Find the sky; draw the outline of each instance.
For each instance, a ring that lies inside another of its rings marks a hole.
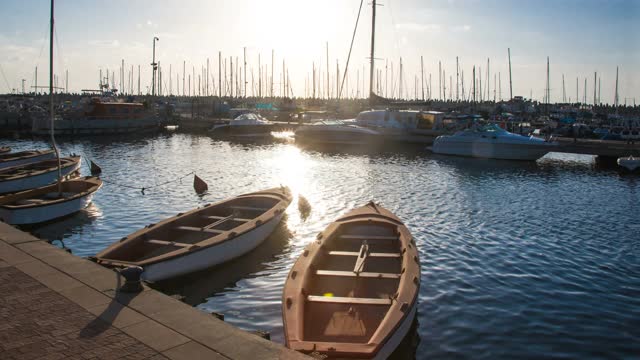
[[[513,94],[541,100],[546,86],[546,60],[550,59],[550,92],[552,101],[563,101],[562,75],[565,79],[565,99],[575,101],[577,81],[580,100],[584,97],[584,83],[587,78],[587,102],[593,102],[594,72],[598,73],[602,103],[613,103],[617,66],[619,70],[620,103],[640,103],[640,0],[377,0],[375,58],[381,96],[399,96],[399,64],[402,57],[403,94],[407,97],[422,96],[421,56],[424,63],[424,79],[428,94],[430,76],[432,96],[439,97],[438,67],[440,62],[446,78],[446,97],[456,97],[456,56],[465,80],[465,92],[468,97],[474,64],[482,78],[483,93],[487,92],[487,58],[490,62],[489,96],[509,98],[509,88],[507,48],[511,50]],[[54,71],[62,87],[67,70],[70,92],[98,88],[100,73],[115,72],[118,81],[122,59],[125,63],[125,87],[132,64],[134,68],[134,91],[137,91],[138,64],[141,68],[141,92],[146,93],[151,84],[152,38],[157,35],[156,58],[162,66],[165,93],[176,93],[176,81],[182,91],[182,68],[185,61],[187,75],[195,73],[196,80],[209,59],[211,88],[218,80],[218,53],[225,59],[241,62],[246,48],[248,91],[251,96],[251,74],[253,70],[254,92],[258,82],[258,56],[270,75],[272,50],[275,55],[274,92],[279,95],[284,59],[294,96],[310,93],[313,64],[326,82],[326,53],[328,44],[331,93],[335,97],[336,63],[343,74],[361,0],[201,0],[168,1],[126,0],[97,1],[57,0],[55,11]],[[49,75],[48,66],[50,1],[46,0],[3,0],[0,6],[0,93],[22,90],[22,78],[27,89],[35,84],[35,68],[38,67],[38,86],[45,85]],[[367,0],[363,4],[350,61],[346,95],[352,96],[368,92],[369,56],[371,41],[371,2]]]

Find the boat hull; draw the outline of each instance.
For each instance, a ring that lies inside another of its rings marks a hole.
[[[145,266],[142,276],[144,280],[152,282],[166,279],[201,270],[218,265],[236,258],[245,254],[254,249],[268,238],[280,222],[284,213],[282,213],[266,223],[252,230],[237,237],[230,241],[226,241],[214,246],[208,247],[177,258]]]
[[[4,208],[0,208],[0,218],[5,222],[14,225],[32,224],[46,222],[62,217],[70,215],[87,207],[92,202],[93,193],[65,202],[54,204],[34,207],[22,209],[8,210]]]
[[[57,180],[58,174],[57,169],[51,171],[34,176],[30,176],[13,180],[4,181],[0,182],[0,194],[15,192],[45,186],[53,183]],[[61,169],[62,176],[65,177],[80,169],[80,161],[71,166],[65,167]]]
[[[23,158],[18,158],[14,160],[0,162],[0,169],[28,164],[41,161],[55,158],[55,153],[51,152],[44,152],[44,153],[34,156],[27,157]]]
[[[296,141],[308,143],[328,144],[357,145],[374,144],[381,140],[380,135],[370,130],[365,131],[332,129],[328,126],[324,128],[311,131],[305,131],[304,129],[300,129],[295,132]],[[309,126],[314,128],[314,125]]]
[[[620,158],[617,160],[617,164],[621,167],[625,169],[626,169],[626,171],[632,172],[636,171],[640,169],[640,158],[631,158],[623,157],[625,158]]]
[[[227,136],[257,137],[265,137],[270,136],[273,128],[271,125],[239,125],[235,126],[225,125],[221,125],[213,128],[211,131],[212,135]]]
[[[534,161],[544,156],[554,149],[551,143],[529,144],[523,143],[519,144],[509,143],[501,143],[493,142],[489,140],[483,141],[466,142],[447,139],[449,137],[438,137],[433,145],[432,151],[437,154],[484,158],[506,160],[513,160]]]

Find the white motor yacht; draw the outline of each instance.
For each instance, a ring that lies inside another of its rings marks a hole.
[[[333,121],[321,121],[308,125],[300,126],[295,132],[296,141],[312,143],[337,144],[357,145],[375,142],[380,140],[380,135],[377,131],[356,125],[351,121],[331,120]]]
[[[494,124],[484,126],[478,126],[458,132],[453,135],[445,135],[437,137],[431,149],[434,153],[439,154],[466,156],[484,158],[512,160],[523,160],[534,161],[542,157],[555,148],[557,143],[538,138],[532,136],[528,137],[510,133]]]
[[[210,131],[217,135],[236,136],[270,136],[274,124],[260,115],[255,113],[245,113],[232,120],[227,124],[219,125],[214,126]]]

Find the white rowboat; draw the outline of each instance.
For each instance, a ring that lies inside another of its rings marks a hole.
[[[285,210],[292,200],[291,192],[286,186],[242,195],[181,214],[148,226],[122,239],[96,255],[97,263],[111,267],[139,266],[143,268],[142,279],[149,281],[158,281],[201,270],[232,260],[250,251],[259,245],[273,232],[283,216]]]
[[[2,169],[0,169],[0,193],[7,193],[21,191],[47,185],[55,182],[58,176],[57,159],[51,159],[29,164]],[[77,156],[78,157],[61,158],[61,173],[63,177],[70,175],[79,170],[81,157]]]
[[[31,151],[25,151],[13,153],[0,154],[0,169],[22,165],[41,161],[55,158],[55,154],[53,150],[35,150]]]

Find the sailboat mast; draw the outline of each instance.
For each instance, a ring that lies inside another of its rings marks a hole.
[[[50,121],[51,119],[50,133],[52,145],[56,155],[57,160],[58,176],[58,192],[62,194],[62,179],[60,157],[56,144],[54,134],[54,122],[55,116],[54,112],[53,77],[53,55],[54,47],[53,49],[54,31],[54,0],[51,0],[50,28],[50,55],[49,62],[50,60],[49,68],[50,72],[49,87],[50,92],[49,96],[50,106]]]
[[[375,28],[376,6],[376,0],[372,0],[372,22],[371,43],[370,66],[370,70],[369,97],[371,103],[373,91],[374,57],[375,34]]]
[[[508,48],[508,53],[509,71],[509,80],[510,96],[510,100],[513,99],[512,84],[512,76],[511,61],[510,52],[510,48]]]

